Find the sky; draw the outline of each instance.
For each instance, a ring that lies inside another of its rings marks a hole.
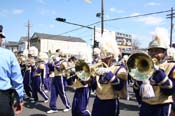
[[[0,7],[0,21],[4,28],[4,32],[6,36],[6,41],[19,41],[21,36],[27,36],[28,33],[27,26],[29,20],[31,25],[30,30],[30,37],[35,32],[50,34],[68,36],[79,37],[86,41],[90,46],[92,43],[93,34],[94,34],[92,29],[85,28],[81,28],[78,26],[56,21],[55,19],[58,17],[65,18],[67,22],[83,25],[87,25],[92,24],[99,21],[99,23],[90,26],[93,27],[101,28],[101,18],[97,17],[96,18],[96,14],[101,12],[101,0],[39,0],[1,0]],[[108,20],[104,22],[104,29],[112,31],[124,33],[132,35],[133,39],[139,43],[139,47],[144,48],[148,46],[148,44],[152,39],[151,33],[158,27],[165,28],[170,33],[170,19],[166,17],[171,12],[164,12],[169,10],[174,7],[175,10],[175,0],[104,0],[104,20]],[[133,18],[127,18],[116,20],[109,20],[111,19],[118,19],[118,18],[134,16],[148,14],[157,12],[163,12],[159,14],[150,15],[137,17]],[[173,42],[175,42],[175,28],[173,31]]]

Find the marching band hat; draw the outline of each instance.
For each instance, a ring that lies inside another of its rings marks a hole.
[[[165,50],[167,50],[169,46],[168,45],[168,39],[169,41],[168,37],[168,33],[166,29],[162,28],[158,27],[160,28],[156,28],[155,31],[154,33],[153,31],[153,40],[149,43],[148,50],[154,48],[161,48]]]
[[[32,46],[29,48],[28,55],[35,57],[39,56],[38,55],[38,48],[34,47],[36,46]]]
[[[3,27],[4,26],[0,25],[0,36],[3,38],[5,38],[5,36],[3,32],[2,33]]]
[[[119,50],[117,42],[114,36],[115,34],[111,32],[105,32],[99,40],[100,57],[101,59],[105,59],[112,58],[112,57],[118,61],[118,57],[120,53]]]

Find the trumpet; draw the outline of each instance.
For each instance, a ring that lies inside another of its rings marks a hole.
[[[60,71],[58,71],[55,69],[54,73],[55,71],[55,75],[60,75],[64,76],[68,78],[70,78],[72,72],[75,72],[75,66],[69,66],[67,61],[62,61],[60,62],[62,63],[58,64],[60,68]],[[54,66],[57,67],[57,65]]]
[[[82,60],[78,60],[75,64],[74,66],[70,66],[66,63],[68,62],[62,62],[60,65],[60,69],[59,73],[57,70],[55,75],[62,75],[66,77],[68,79],[70,79],[72,77],[77,76],[80,80],[85,81],[86,81],[90,80],[91,76],[95,76],[94,77],[98,75],[99,75],[98,72],[99,70],[97,69],[103,68],[101,67],[106,68],[108,67],[107,64],[103,63],[105,62],[100,62],[96,64],[90,65],[84,61]]]
[[[145,53],[139,52],[140,53],[135,53],[130,56],[127,62],[127,66],[129,71],[129,73],[133,78],[134,79],[140,81],[144,81],[150,78],[152,75],[154,71],[154,63],[151,57]]]
[[[98,75],[98,69],[102,67],[106,67],[104,68],[108,67],[107,64],[103,63],[105,62],[100,62],[96,64],[92,65],[89,66],[85,61],[81,60],[80,60],[76,62],[74,70],[75,70],[75,74],[79,79],[83,81],[87,81],[90,80],[91,76],[95,77],[96,76]]]
[[[108,65],[106,63],[102,62],[99,62],[90,66],[91,71],[91,75],[94,76],[100,75],[99,74],[100,72],[104,72],[106,68],[107,69],[108,69]],[[99,69],[104,69],[104,71],[103,71]]]

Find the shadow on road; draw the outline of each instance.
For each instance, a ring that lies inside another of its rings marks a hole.
[[[25,102],[24,107],[31,109],[37,109],[41,111],[45,112],[51,109],[49,109],[49,108],[39,103],[43,102],[41,101],[40,101],[36,103],[31,103],[30,101],[26,101],[26,104]],[[46,116],[44,115],[39,115],[39,114],[36,116]],[[32,116],[34,116],[33,114]]]
[[[134,111],[139,111],[138,105],[127,104],[122,102],[121,100],[120,102],[120,110]]]
[[[29,115],[32,116],[48,116],[44,114],[31,114],[33,115]]]

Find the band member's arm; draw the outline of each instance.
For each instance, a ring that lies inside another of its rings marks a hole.
[[[155,71],[151,79],[150,79],[152,84],[154,84],[160,86],[161,88],[170,89],[174,86],[173,85],[172,82],[169,78],[165,73],[163,70],[159,69],[160,70]]]
[[[115,77],[113,77],[110,81],[115,89],[117,90],[121,90],[123,88],[124,84],[125,83],[126,83],[128,78],[128,74],[125,68],[124,67],[120,67],[117,72],[116,71]]]
[[[152,78],[150,79],[152,84],[155,85],[161,86],[160,87],[163,93],[169,95],[169,94],[173,94],[175,92],[174,87],[175,89],[174,85],[175,87],[175,81],[174,83],[175,80],[173,80],[167,76],[163,70],[159,69],[160,70],[155,71],[155,73],[154,73]]]
[[[171,70],[168,76],[171,81],[172,81],[173,85],[173,91],[175,94],[175,65]]]

